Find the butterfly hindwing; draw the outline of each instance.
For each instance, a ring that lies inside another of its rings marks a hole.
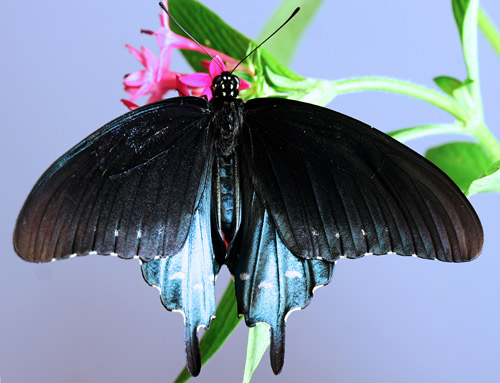
[[[107,124],[66,153],[47,170],[32,190],[18,218],[14,235],[14,244],[17,252],[23,259],[34,262],[42,262],[95,252],[101,254],[115,254],[124,258],[139,257],[144,260],[176,254],[185,243],[194,214],[195,209],[206,186],[213,160],[213,131],[207,128],[210,114],[210,105],[202,98],[184,97],[164,100],[130,112]]]
[[[320,260],[303,259],[295,256],[284,244],[279,235],[271,216],[264,206],[249,181],[243,184],[243,218],[238,239],[229,262],[229,267],[234,277],[236,294],[239,313],[244,315],[246,323],[250,327],[262,322],[269,324],[271,332],[271,345],[270,354],[273,371],[277,374],[281,371],[284,360],[285,334],[285,321],[289,313],[295,309],[301,309],[308,305],[312,298],[313,290],[318,287],[329,283],[333,275],[334,263]]]
[[[292,100],[267,98],[251,100],[245,104],[244,121],[242,132],[242,151],[258,195],[269,212],[286,247],[300,258],[334,260],[341,256],[354,258],[369,254],[395,253],[453,262],[467,261],[477,257],[482,247],[482,227],[474,210],[464,195],[448,177],[434,165],[410,149],[386,135],[354,119],[328,109]]]
[[[208,328],[211,320],[215,315],[215,280],[220,268],[215,259],[212,243],[210,221],[210,192],[210,181],[207,185],[196,209],[188,231],[187,239],[184,245],[177,254],[171,257],[156,259],[142,264],[142,270],[145,281],[160,290],[160,297],[163,304],[168,310],[182,312],[185,320],[185,340],[187,365],[192,375],[198,375],[201,367],[201,362],[197,331],[200,326]]]

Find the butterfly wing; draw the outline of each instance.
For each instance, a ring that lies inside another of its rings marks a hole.
[[[399,142],[361,122],[325,108],[290,100],[268,98],[251,100],[245,104],[244,121],[242,132],[242,152],[258,196],[274,222],[283,244],[295,255],[305,259],[321,259],[332,261],[342,256],[356,258],[368,254],[394,253],[451,262],[469,261],[480,253],[483,241],[483,232],[479,219],[466,197],[446,175],[430,162]]]
[[[118,255],[123,258],[139,257],[145,261],[178,253],[184,245],[202,194],[211,175],[211,165],[213,161],[213,133],[208,127],[210,106],[204,99],[192,97],[174,98],[151,104],[128,113],[109,123],[85,139],[56,161],[42,176],[29,195],[19,215],[14,234],[15,251],[25,260],[33,262],[43,262],[93,253]]]
[[[333,275],[334,262],[300,258],[293,255],[278,235],[278,231],[270,213],[266,209],[254,189],[250,179],[243,179],[243,192],[242,221],[233,254],[229,259],[229,268],[234,277],[238,309],[239,313],[244,315],[247,326],[253,326],[262,322],[269,324],[271,331],[271,346],[270,355],[273,371],[277,374],[281,371],[284,360],[285,338],[285,321],[289,312],[306,307],[312,299],[314,289],[330,282]]]
[[[220,268],[215,260],[211,240],[210,215],[210,201],[214,138],[209,124],[211,112],[209,104],[202,98],[184,97],[164,100],[132,111],[107,124],[66,153],[49,168],[34,187],[19,215],[14,235],[15,250],[24,260],[35,262],[43,262],[92,253],[117,255],[123,258],[139,257],[142,261],[142,270],[145,281],[159,288],[161,300],[167,309],[182,312],[185,318],[185,338],[187,362],[192,374],[197,375],[201,368],[197,331],[200,326],[208,327],[211,319],[215,316],[215,278]]]
[[[212,243],[210,217],[211,195],[210,180],[207,180],[207,184],[194,214],[185,244],[175,256],[171,257],[156,259],[142,264],[142,270],[145,281],[160,290],[160,297],[163,304],[168,310],[182,312],[185,319],[185,346],[187,366],[192,376],[197,376],[201,368],[201,359],[197,332],[200,327],[209,328],[210,322],[215,315],[215,280],[220,268],[215,259]]]

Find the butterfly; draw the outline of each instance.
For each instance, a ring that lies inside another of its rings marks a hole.
[[[14,233],[14,250],[27,262],[46,262],[90,254],[114,255],[124,259],[139,258],[146,282],[159,288],[162,302],[168,310],[181,312],[185,319],[185,349],[189,371],[195,376],[200,372],[201,362],[197,332],[200,327],[208,328],[215,315],[215,281],[222,266],[226,264],[234,278],[238,310],[250,327],[262,322],[269,324],[271,335],[270,365],[276,374],[281,371],[284,361],[286,318],[293,310],[303,308],[310,303],[315,289],[331,282],[335,264],[339,259],[391,253],[449,262],[469,262],[480,253],[483,242],[483,231],[477,215],[466,197],[447,175],[419,154],[383,133],[355,119],[326,108],[282,98],[258,98],[243,102],[238,96],[239,78],[226,70],[213,79],[211,100],[190,96],[166,99],[129,112],[105,125],[64,154],[38,180],[19,214]]]

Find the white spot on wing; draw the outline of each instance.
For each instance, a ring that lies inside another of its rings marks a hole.
[[[183,272],[177,272],[173,274],[169,277],[169,280],[180,279],[180,280],[184,279],[185,276]]]
[[[248,280],[250,277],[251,276],[247,273],[241,273],[239,277],[240,277],[240,280],[245,281],[243,280]]]
[[[93,251],[89,252],[89,255],[96,255],[97,253],[97,251]]]
[[[111,252],[110,255],[113,256],[118,256],[118,254],[114,252]]]
[[[114,232],[114,236],[117,237],[119,236],[119,231],[117,228]]]
[[[274,286],[275,285],[271,282],[267,281],[262,281],[258,286],[259,289],[266,288],[273,288]]]
[[[340,238],[340,234],[338,231],[335,235],[336,238]]]
[[[295,270],[288,270],[285,272],[285,276],[288,278],[303,278],[303,275],[299,272]]]
[[[366,233],[364,229],[361,230],[363,236],[366,236]]]
[[[140,228],[137,232],[137,237],[138,239],[142,238],[143,233],[141,229]]]
[[[74,253],[70,255],[69,258],[73,258],[77,256],[77,255],[78,254]]]

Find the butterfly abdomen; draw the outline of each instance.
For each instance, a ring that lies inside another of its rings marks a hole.
[[[237,157],[236,153],[228,156],[218,155],[214,167],[213,197],[214,197],[213,213],[216,217],[217,227],[220,237],[225,240],[228,244],[233,240],[238,230],[241,218],[241,205],[240,178]]]

